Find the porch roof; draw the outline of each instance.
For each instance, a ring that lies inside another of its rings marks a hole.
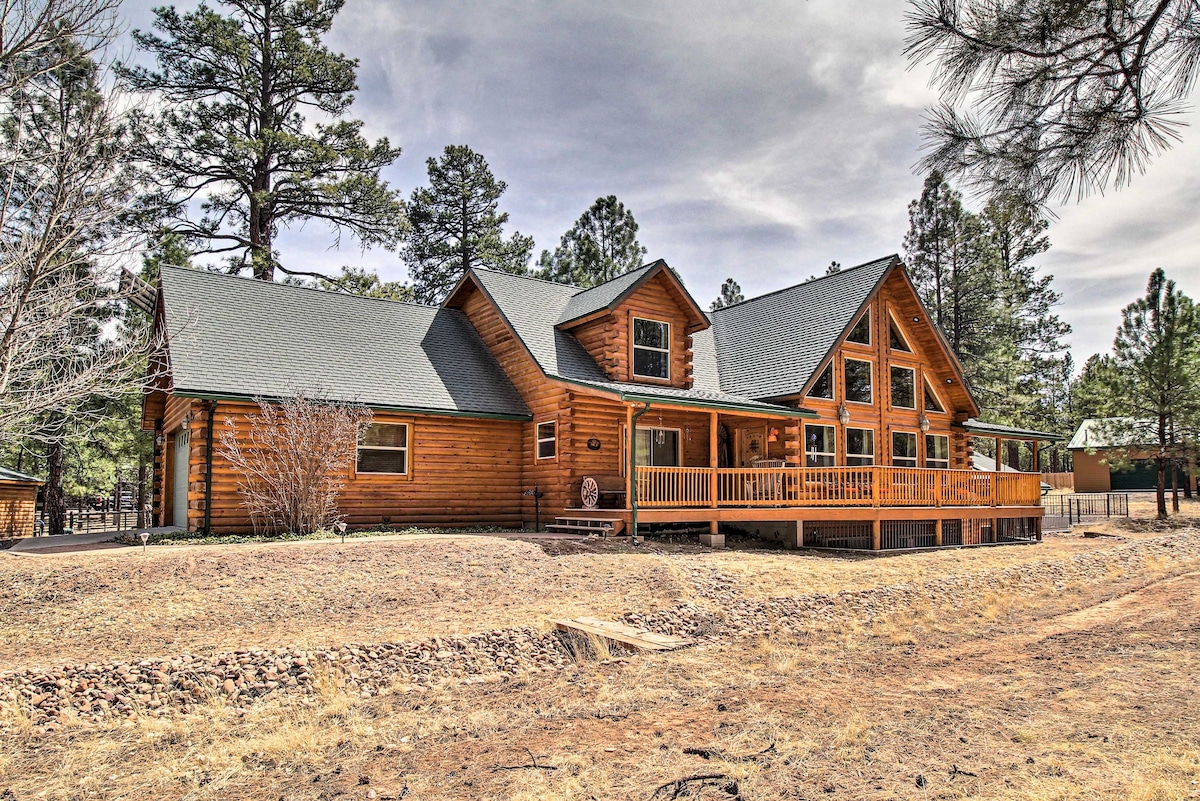
[[[1065,439],[1060,435],[1052,433],[1012,427],[980,421],[973,418],[961,423],[961,428],[969,433],[981,436],[994,437],[1032,441],[1039,441],[1056,442]]]
[[[693,388],[685,389],[613,382],[597,382],[573,380],[569,383],[586,386],[617,395],[620,400],[633,403],[667,404],[719,411],[740,412],[772,417],[799,418],[814,418],[818,415],[811,410],[756,401],[724,392]]]

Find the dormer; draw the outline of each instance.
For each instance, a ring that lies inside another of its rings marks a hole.
[[[600,285],[580,292],[572,297],[556,323],[556,328],[573,335],[604,370],[608,380],[685,388],[692,387],[692,335],[709,327],[709,319],[664,260],[659,260]]]

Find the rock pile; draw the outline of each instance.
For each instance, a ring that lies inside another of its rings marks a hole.
[[[189,713],[202,704],[220,700],[241,707],[261,697],[284,692],[312,694],[320,681],[370,697],[396,681],[419,684],[439,678],[464,678],[558,669],[567,658],[556,637],[527,626],[466,637],[438,637],[416,642],[344,645],[331,650],[249,649],[207,657],[187,654],[171,659],[150,659],[136,663],[84,664],[43,671],[0,671],[0,712],[26,714],[34,724],[50,729],[59,727],[67,715],[95,723],[112,717],[159,716],[173,710]],[[0,714],[0,726],[11,725],[11,714]]]

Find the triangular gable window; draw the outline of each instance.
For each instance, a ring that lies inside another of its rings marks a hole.
[[[833,399],[833,371],[832,362],[821,372],[808,393],[808,397],[828,399]]]
[[[871,345],[871,336],[870,313],[864,313],[863,315],[847,335],[846,339],[848,342],[866,345]]]
[[[912,350],[894,320],[889,320],[889,345],[891,349],[911,353]]]
[[[941,413],[946,412],[927,379],[924,382],[924,407],[925,411],[929,411]]]

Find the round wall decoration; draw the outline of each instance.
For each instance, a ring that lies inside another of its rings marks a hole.
[[[596,438],[591,438],[587,440],[587,447],[589,450],[596,451],[600,450],[602,444],[600,439]]]

